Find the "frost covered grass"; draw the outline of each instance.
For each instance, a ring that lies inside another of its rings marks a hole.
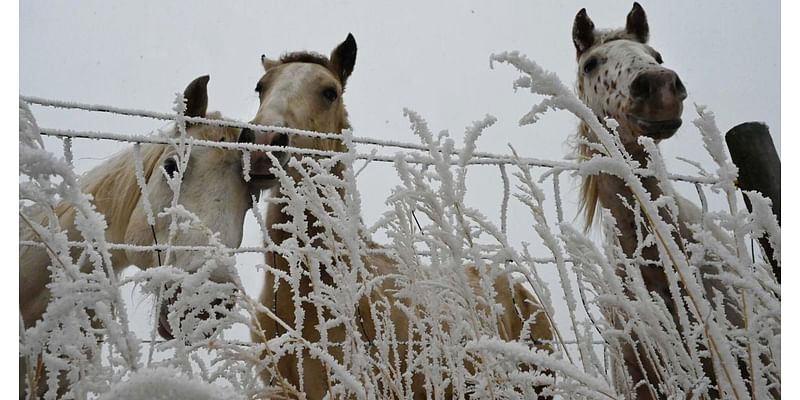
[[[505,53],[491,57],[495,61],[512,64],[524,74],[515,83],[515,88],[525,88],[547,97],[521,120],[522,125],[535,122],[538,115],[550,109],[565,109],[579,117],[598,138],[602,155],[580,164],[579,175],[605,173],[618,176],[632,192],[640,225],[648,229],[638,232],[640,246],[631,258],[626,257],[615,239],[618,231],[610,214],[604,217],[605,242],[600,246],[590,242],[572,227],[562,223],[559,227],[565,248],[574,261],[573,268],[585,281],[606,321],[624,321],[623,325],[600,321],[597,327],[608,344],[609,354],[617,369],[625,356],[623,346],[626,342],[644,349],[658,376],[655,396],[700,397],[708,395],[709,377],[704,372],[713,371],[719,395],[728,398],[766,398],[780,393],[780,342],[780,288],[764,259],[751,258],[744,239],[768,230],[770,236],[779,240],[780,233],[774,216],[748,214],[738,208],[735,185],[736,169],[728,159],[712,114],[697,106],[698,118],[693,122],[703,137],[706,148],[717,165],[711,190],[724,194],[729,206],[728,213],[705,213],[691,228],[693,241],[677,239],[672,225],[663,219],[662,208],[677,219],[678,210],[660,154],[652,139],[641,137],[639,141],[650,155],[651,162],[647,171],[640,171],[612,131],[615,122],[606,120],[605,127],[585,105],[553,75],[518,53]],[[646,261],[641,258],[641,249],[653,243],[658,247],[659,263],[654,266],[665,271],[673,304],[666,304],[661,297],[645,289],[640,268]],[[638,174],[656,176],[665,195],[651,202]],[[638,382],[631,382],[624,372],[618,370],[615,384],[618,390],[630,397]],[[769,202],[757,194],[749,193],[765,207]],[[676,324],[670,307],[675,307],[680,325]],[[709,358],[714,366],[710,369],[703,365]]]
[[[558,78],[518,53],[503,53],[491,59],[517,67],[524,75],[513,84],[545,98],[519,121],[531,125],[547,110],[570,112],[588,124],[599,139],[605,155],[584,163],[540,162],[517,155],[490,155],[477,151],[476,141],[497,119],[488,115],[466,129],[461,147],[446,133],[434,135],[418,113],[405,111],[419,144],[397,144],[404,150],[384,159],[393,161],[397,182],[382,218],[368,228],[361,219],[361,200],[354,167],[355,159],[377,160],[376,154],[360,154],[352,132],[342,134],[348,152],[291,160],[288,167],[301,172],[299,181],[277,168],[290,222],[278,227],[266,226],[260,209],[254,213],[267,243],[261,251],[277,252],[291,264],[288,272],[261,265],[290,289],[293,320],[282,320],[234,281],[223,285],[209,281],[210,272],[219,265],[232,267],[234,252],[209,232],[209,243],[179,249],[204,252],[207,263],[192,273],[164,264],[139,272],[120,283],[110,268],[110,250],[128,245],[105,240],[106,221],[80,189],[68,152],[60,159],[43,148],[38,127],[27,105],[20,101],[20,220],[36,232],[39,245],[47,246],[51,258],[51,303],[41,323],[27,330],[20,324],[20,357],[26,360],[23,377],[29,385],[43,379],[54,389],[59,379],[69,382],[69,398],[300,398],[279,367],[281,357],[308,355],[324,364],[324,377],[298,364],[299,381],[315,379],[326,385],[332,398],[413,398],[421,390],[434,397],[511,398],[555,397],[601,399],[629,397],[633,386],[621,365],[625,345],[636,341],[657,363],[660,392],[675,398],[707,398],[710,379],[704,375],[703,358],[712,360],[720,393],[729,398],[768,398],[780,393],[780,289],[767,262],[750,256],[749,238],[767,234],[780,260],[780,229],[766,199],[755,193],[746,193],[754,205],[752,214],[739,207],[735,185],[736,170],[727,157],[712,113],[699,106],[695,123],[716,166],[696,181],[727,200],[727,212],[706,212],[692,230],[694,242],[676,240],[659,209],[677,210],[669,195],[650,202],[639,176],[657,176],[668,195],[670,177],[653,141],[642,141],[654,161],[646,171],[631,161],[620,143]],[[557,176],[566,170],[581,175],[608,173],[621,177],[636,195],[636,206],[646,217],[640,243],[656,243],[682,323],[678,327],[662,297],[646,291],[638,267],[642,260],[626,257],[615,239],[614,218],[603,218],[604,241],[593,241],[579,228],[563,220]],[[118,286],[131,282],[154,297],[169,298],[182,289],[167,315],[176,338],[145,347],[141,341],[157,342],[155,320],[148,339],[133,336]],[[481,163],[500,163],[504,189],[499,222],[468,203],[470,165]],[[498,322],[508,313],[519,315],[530,299],[504,307],[495,280],[500,275],[532,292],[542,305],[521,320],[518,338],[510,339]],[[511,242],[506,231],[510,202],[520,203],[534,220],[528,241],[542,243],[548,254],[531,254],[527,245]],[[257,344],[226,339],[229,328],[241,324],[259,336],[267,322],[279,325],[282,333]],[[61,201],[74,206],[83,242],[69,241],[53,211]],[[175,202],[168,211],[174,216],[171,231],[202,226],[202,221]],[[712,264],[724,296],[709,296],[699,266]],[[319,340],[309,340],[302,330],[308,303],[314,304]],[[237,298],[234,310],[211,304],[221,291]],[[265,238],[273,227],[291,233],[279,246]],[[554,179],[555,198],[549,200],[541,184],[548,178]],[[543,268],[556,269],[557,281],[542,280]],[[369,238],[377,232],[389,239],[379,246]],[[262,148],[243,145],[225,144],[245,152]],[[731,313],[743,317],[742,327],[729,322]],[[547,219],[549,207],[557,208],[557,221]],[[257,377],[266,371],[272,380],[265,386]],[[305,279],[314,287],[309,293],[299,290]],[[41,224],[30,217],[43,213],[49,217]],[[743,380],[739,369],[746,368],[753,381]],[[317,220],[309,233],[308,214]]]

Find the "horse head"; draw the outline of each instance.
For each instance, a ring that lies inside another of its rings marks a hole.
[[[256,124],[327,133],[339,133],[350,126],[342,97],[347,79],[353,71],[357,49],[354,37],[350,35],[332,51],[329,57],[310,52],[295,52],[286,54],[277,60],[269,59],[263,54],[261,60],[265,72],[256,85],[255,89],[259,96],[260,106],[252,122]],[[341,142],[337,140],[317,138],[271,131],[265,133],[263,140],[285,143],[292,147],[311,148],[322,150],[341,150]],[[253,131],[245,130],[242,135],[250,135]]]
[[[146,252],[128,251],[128,257],[131,262],[143,268],[159,265],[171,265],[187,272],[205,271],[204,278],[221,285],[221,289],[230,288],[227,295],[213,298],[211,306],[224,306],[229,310],[233,307],[238,278],[233,269],[233,257],[209,258],[205,251],[189,248],[212,244],[214,240],[229,248],[236,248],[241,244],[245,214],[252,204],[252,191],[268,189],[279,182],[270,171],[273,166],[271,159],[285,164],[285,157],[270,158],[262,151],[251,151],[248,182],[244,179],[243,166],[244,158],[241,151],[222,148],[194,145],[188,155],[177,146],[153,145],[162,147],[151,162],[145,161],[144,169],[149,171],[144,194],[145,198],[138,202],[125,235],[127,243],[174,246],[167,250]],[[241,129],[201,123],[187,123],[186,134],[193,139],[220,142],[244,142],[276,145],[267,134],[250,132],[244,136]],[[202,76],[190,83],[184,92],[186,103],[186,116],[213,119],[222,119],[219,113],[207,111],[208,98],[207,91],[208,76]],[[159,333],[167,339],[173,336],[167,320],[168,305],[175,302],[184,285],[178,285],[160,306]],[[208,319],[208,312],[199,312],[199,319]],[[176,139],[179,134],[176,129],[172,134]],[[194,215],[197,219],[193,219],[184,210]]]
[[[601,118],[608,117],[614,118],[619,124],[620,137],[625,145],[635,144],[638,137],[643,135],[659,140],[671,137],[680,126],[684,100],[687,96],[686,89],[676,72],[663,66],[662,55],[648,44],[649,28],[644,9],[635,2],[628,15],[625,28],[614,30],[597,30],[585,9],[581,9],[575,17],[572,34],[578,60],[578,91],[582,100]]]

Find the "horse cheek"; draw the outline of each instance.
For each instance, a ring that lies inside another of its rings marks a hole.
[[[153,240],[153,233],[149,225],[141,212],[141,208],[137,208],[134,212],[132,216],[125,234],[125,238],[124,242],[129,244],[136,245],[149,246],[155,244]],[[127,250],[125,252],[130,264],[133,264],[143,269],[149,268],[156,265],[156,259],[151,252],[143,252]]]

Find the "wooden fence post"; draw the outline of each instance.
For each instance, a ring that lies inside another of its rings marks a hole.
[[[767,125],[759,122],[746,122],[732,128],[726,134],[726,140],[733,162],[739,168],[738,185],[741,190],[753,190],[772,200],[772,211],[776,216],[780,226],[781,220],[781,163]],[[774,259],[774,252],[766,237],[760,237],[759,242],[772,266],[773,272],[780,284],[780,269],[779,260]],[[748,210],[752,211],[752,206],[745,195],[744,199]]]

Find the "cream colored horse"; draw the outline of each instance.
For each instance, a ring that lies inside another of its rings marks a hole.
[[[329,58],[314,53],[300,52],[286,54],[278,60],[262,59],[265,72],[256,87],[261,102],[253,123],[321,132],[341,133],[349,124],[342,96],[356,60],[356,42],[350,34],[346,40],[333,50]],[[296,328],[295,299],[301,299],[304,318],[297,329],[308,342],[318,343],[324,335],[328,343],[345,343],[347,333],[343,324],[328,326],[322,336],[319,316],[328,319],[331,314],[325,307],[308,299],[315,289],[308,273],[304,274],[295,291],[285,279],[285,274],[290,274],[290,262],[275,251],[266,255],[267,265],[283,273],[281,278],[267,271],[260,301],[282,321],[277,321],[264,313],[258,315],[258,325],[264,331],[251,333],[256,342],[277,338],[286,332],[282,324]],[[511,285],[506,273],[500,273],[494,283],[497,296],[492,303],[501,304],[505,312],[497,319],[498,330],[504,340],[521,340],[539,343],[541,348],[548,349],[552,336],[551,328],[535,296],[520,284]],[[326,365],[304,349],[299,357],[295,353],[283,354],[277,361],[277,377],[265,372],[263,377],[266,384],[291,384],[309,399],[320,399],[328,394],[331,374]],[[365,341],[373,341],[377,333],[372,306],[384,300],[390,304],[402,303],[408,307],[407,299],[397,300],[394,294],[400,287],[394,278],[387,278],[380,286],[359,299],[356,313],[360,333]],[[268,207],[266,221],[270,240],[279,246],[296,235],[278,227],[291,223],[294,218],[282,209],[287,199],[277,186],[271,196],[277,200]],[[289,146],[345,152],[344,144],[340,140],[312,138],[290,134]],[[364,263],[373,276],[388,276],[397,272],[397,266],[390,258],[378,255],[363,256]],[[418,333],[409,338],[409,319],[398,307],[392,306],[390,313],[395,328],[394,337],[401,342],[419,338]],[[313,239],[323,229],[315,225],[316,217],[306,210],[307,230],[299,235]],[[466,270],[470,285],[478,297],[483,293],[477,269],[469,266]],[[421,372],[414,371],[412,390],[414,398],[426,398]],[[329,352],[340,364],[345,356],[339,346],[331,346]],[[333,281],[321,265],[319,275],[327,286]],[[289,168],[287,172],[296,182],[302,177],[297,170]],[[382,361],[385,368],[395,364],[394,356]],[[404,358],[400,362],[402,371],[396,372],[400,376],[408,368]],[[333,173],[342,178],[342,167],[340,163]],[[400,343],[398,354],[406,354],[407,347]],[[522,328],[530,317],[535,321],[527,329]],[[520,338],[521,332],[529,332],[530,337]],[[271,132],[267,135],[279,136],[283,133]],[[394,389],[394,397],[401,397]],[[315,246],[325,246],[315,241]]]
[[[176,150],[172,145],[156,144],[144,144],[140,151],[148,199],[155,221],[153,227],[149,224],[135,173],[134,149],[124,151],[86,173],[80,180],[82,191],[92,195],[94,207],[104,216],[108,226],[105,233],[107,242],[140,245],[166,244],[181,245],[207,245],[209,241],[208,232],[218,232],[220,242],[234,249],[241,244],[244,217],[251,204],[251,193],[268,187],[276,181],[269,171],[270,164],[265,154],[257,152],[252,153],[250,170],[251,180],[248,184],[243,177],[242,152],[195,145],[184,168],[176,159]],[[19,305],[25,328],[33,326],[45,313],[51,296],[47,284],[51,281],[48,267],[54,258],[45,249],[37,246],[21,246],[19,261]],[[132,264],[144,269],[167,263],[187,271],[194,271],[206,262],[206,255],[196,251],[171,251],[169,260],[163,253],[114,250],[111,255],[115,274]],[[179,168],[184,169],[177,202],[202,220],[202,226],[178,231],[170,241],[170,215],[158,215],[173,204],[174,193],[167,181],[167,176],[175,178]],[[203,76],[190,83],[184,93],[187,103],[186,116],[220,119],[220,113],[206,113],[208,76]],[[202,140],[234,142],[240,139],[240,129],[189,123],[187,130],[188,136]],[[81,234],[75,225],[76,211],[70,205],[61,204],[55,210],[61,227],[72,241],[82,241]],[[233,277],[226,271],[218,270],[210,275],[212,280],[223,283],[232,281]],[[38,240],[37,235],[21,221],[20,240]],[[163,326],[166,319],[162,314],[159,330],[163,335],[170,335],[169,326]],[[248,135],[249,142],[267,143],[262,136]],[[24,369],[21,368],[20,397],[24,394]],[[174,128],[167,135],[178,138],[178,130]],[[42,223],[43,217],[32,216],[33,220]],[[72,257],[79,256],[76,248]]]

